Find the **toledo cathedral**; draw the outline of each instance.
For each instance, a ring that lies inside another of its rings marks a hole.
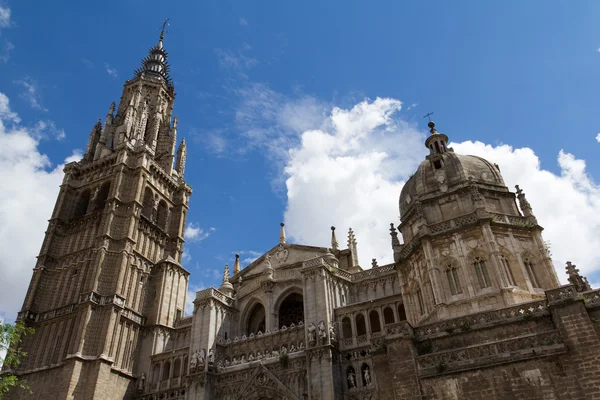
[[[185,223],[192,189],[185,181],[186,143],[177,141],[177,118],[173,114],[175,91],[163,43],[164,33],[125,85],[118,105],[111,104],[104,121],[98,121],[91,131],[83,159],[66,165],[60,190],[18,319],[36,331],[24,339],[23,350],[29,354],[13,373],[28,382],[30,390],[12,390],[7,399],[275,400],[319,400],[600,399],[600,296],[571,262],[566,263],[567,285],[560,284],[532,207],[519,187],[513,193],[505,184],[499,166],[477,156],[456,154],[448,145],[448,137],[429,122],[430,134],[424,144],[430,152],[399,193],[400,222],[390,225],[390,264],[359,266],[357,239],[351,228],[344,238],[331,227],[331,242],[325,247],[287,243],[283,223],[273,247],[249,265],[242,266],[237,254],[231,269],[225,265],[221,287],[196,292],[192,316],[183,316],[190,274],[182,264]]]

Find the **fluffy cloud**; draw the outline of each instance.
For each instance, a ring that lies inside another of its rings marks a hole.
[[[112,77],[117,77],[118,73],[118,72],[115,68],[111,68],[109,64],[107,63],[105,63],[105,67],[107,74],[111,76]]]
[[[598,133],[596,137],[596,139],[600,144],[600,133]]]
[[[44,235],[48,218],[52,212],[63,174],[63,165],[53,165],[47,156],[39,152],[38,146],[41,139],[48,136],[44,127],[29,128],[19,125],[19,116],[10,110],[9,99],[0,92],[0,146],[3,150],[0,154],[0,169],[3,173],[0,182],[0,232],[0,306],[0,313],[8,320],[13,320],[21,306]],[[81,158],[80,154],[75,154],[64,162],[76,161]]]
[[[422,142],[422,135],[411,125],[393,118],[394,114],[401,109],[401,101],[378,98],[374,101],[364,100],[350,109],[334,108],[322,124],[323,129],[304,131],[299,146],[290,150],[287,164],[284,170],[288,202],[285,215],[287,233],[298,243],[328,245],[331,232],[328,228],[332,225],[337,227],[338,240],[343,247],[346,241],[345,233],[350,226],[355,231],[359,245],[359,254],[361,265],[369,267],[371,258],[377,258],[380,264],[392,261],[390,248],[389,223],[398,221],[397,200],[404,178],[410,174],[425,152]]]
[[[3,6],[0,6],[0,28],[6,28],[11,26],[11,9],[7,7]]]
[[[184,237],[186,241],[191,242],[199,242],[205,239],[212,233],[217,230],[213,226],[206,230],[200,227],[196,223],[190,222],[186,227],[184,231]]]
[[[24,79],[16,81],[15,84],[22,86],[24,90],[21,94],[20,97],[27,101],[32,108],[41,111],[46,112],[49,110],[42,105],[41,98],[36,82],[29,77],[25,77]]]

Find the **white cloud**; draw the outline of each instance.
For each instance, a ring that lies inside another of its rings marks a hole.
[[[329,245],[331,232],[329,228],[332,224],[337,227],[338,241],[343,247],[346,241],[345,233],[351,226],[357,237],[361,265],[369,267],[371,258],[377,258],[380,265],[392,261],[389,233],[389,223],[398,221],[397,199],[402,185],[402,179],[410,174],[425,152],[421,135],[413,126],[393,118],[394,113],[401,109],[401,101],[378,98],[374,101],[364,100],[350,109],[333,108],[330,114],[323,123],[323,129],[305,131],[301,136],[301,144],[291,149],[285,171],[288,203],[285,213],[286,231],[296,242],[314,245]]]
[[[250,264],[263,254],[262,252],[251,250],[243,250],[238,252],[242,257],[245,256],[240,262],[242,264],[242,268]]]
[[[15,47],[12,42],[8,40],[4,40],[4,42],[1,50],[0,51],[0,62],[7,63],[10,58],[11,53],[12,51]]]
[[[52,212],[63,176],[63,165],[53,165],[49,158],[38,150],[39,140],[43,135],[43,131],[19,126],[19,117],[10,110],[8,97],[0,93],[0,146],[3,150],[0,154],[0,169],[2,176],[0,183],[0,234],[0,311],[8,320],[14,320],[23,300],[47,226],[47,220]],[[75,154],[64,162],[82,158],[80,154]]]
[[[600,144],[600,133],[598,133],[596,137],[596,139]]]
[[[217,228],[211,227],[206,230],[200,227],[196,224],[191,221],[186,227],[184,233],[184,237],[186,241],[191,242],[199,242],[204,240],[212,233],[216,231]]]
[[[80,60],[82,64],[83,64],[88,68],[94,68],[95,66],[95,65],[92,61],[85,57],[82,57]]]
[[[111,66],[107,63],[105,63],[106,72],[112,77],[117,77],[118,73],[119,72],[115,69],[110,67]]]
[[[230,50],[226,49],[215,49],[215,52],[219,61],[220,67],[226,69],[231,69],[239,72],[243,70],[252,68],[258,64],[258,60],[251,57],[245,55],[239,52],[237,54]]]
[[[43,106],[41,102],[41,99],[37,85],[30,77],[25,77],[24,79],[16,81],[15,83],[23,87],[25,91],[21,93],[20,97],[27,101],[32,108],[45,112],[49,110]]]
[[[11,20],[11,9],[7,7],[1,6],[0,7],[0,28],[5,28],[10,27],[12,23]]]
[[[239,20],[239,24],[242,26],[246,26],[248,25],[248,21],[243,17],[242,16]]]

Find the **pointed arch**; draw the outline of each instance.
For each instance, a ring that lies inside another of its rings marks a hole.
[[[387,324],[391,324],[395,322],[394,312],[393,312],[392,308],[388,306],[389,307],[385,307],[383,312],[384,318],[384,322],[387,326]]]
[[[167,229],[168,219],[169,215],[167,203],[163,200],[160,200],[158,204],[157,210],[156,221],[159,227],[165,230]]]
[[[349,317],[344,317],[342,320],[342,336],[345,340],[346,339],[352,338],[352,328],[351,321]]]
[[[279,298],[277,310],[278,322],[278,328],[282,328],[284,326],[289,327],[292,323],[297,325],[304,320],[304,306],[302,293],[298,290],[292,290],[294,291],[289,291]]]
[[[143,206],[142,211],[142,215],[144,215],[147,219],[151,219],[153,211],[154,199],[154,194],[152,190],[147,186],[144,191],[144,195],[142,205]]]
[[[366,335],[367,331],[366,328],[366,324],[364,315],[362,313],[358,313],[355,318],[356,332],[357,336],[359,336]]]
[[[96,196],[94,207],[96,210],[100,210],[104,209],[109,195],[111,184],[110,180],[109,182],[104,182],[100,187]]]
[[[488,254],[480,249],[474,249],[469,253],[467,257],[474,270],[477,280],[480,289],[484,289],[492,286],[492,284],[488,268],[488,262],[489,258]]]
[[[262,302],[256,298],[251,300],[246,308],[246,312],[244,313],[243,326],[247,335],[254,334],[258,333],[260,331],[264,333],[266,330],[266,313],[265,308]]]
[[[381,330],[381,325],[379,317],[379,312],[376,310],[371,310],[369,313],[369,322],[372,334],[373,333],[380,332]]]
[[[74,216],[75,218],[80,217],[86,214],[87,212],[88,207],[90,199],[91,193],[90,189],[86,189],[82,192],[81,192],[78,198],[77,203],[75,209]]]
[[[516,274],[514,269],[516,265],[515,262],[514,257],[509,251],[505,249],[501,249],[499,255],[501,266],[504,271],[508,281],[507,284],[511,286],[518,286],[517,280],[515,278]]]
[[[538,265],[538,260],[534,257],[533,257],[531,253],[527,251],[522,253],[522,259],[524,267],[528,278],[533,288],[541,288],[541,283],[538,275],[536,272],[536,265]]]

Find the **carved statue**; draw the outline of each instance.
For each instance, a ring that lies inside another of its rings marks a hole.
[[[195,350],[190,359],[189,366],[191,372],[195,372],[197,366],[197,362],[199,353],[198,350]]]
[[[226,360],[225,358],[225,364],[224,362],[225,367],[229,367],[231,365],[231,361],[227,358]]]
[[[208,355],[208,362],[209,366],[212,366],[214,363],[214,356],[213,349],[210,349]]]
[[[249,363],[250,362],[254,361],[254,355],[251,353],[250,352],[248,359]]]
[[[238,365],[239,363],[239,362],[235,356],[234,356],[231,364],[234,365]]]
[[[304,348],[304,343],[301,341],[299,344],[299,350],[303,350]]]
[[[146,373],[145,375],[145,371],[138,379],[138,381],[137,388],[138,392],[143,392],[145,387]]]
[[[318,326],[319,334],[319,339],[323,344],[326,340],[327,336],[326,329],[325,325],[323,321],[320,321]]]
[[[355,388],[356,386],[356,377],[355,373],[353,369],[349,369],[348,372],[347,377],[349,388]]]
[[[284,344],[281,348],[281,355],[285,355],[288,354],[288,351],[286,346]]]
[[[267,267],[271,267],[272,266],[271,262],[271,258],[270,254],[266,254],[265,259],[265,264]]]
[[[197,353],[197,363],[201,370],[203,370],[205,365],[205,351],[206,350],[202,349]]]
[[[316,341],[316,328],[314,324],[312,323],[310,323],[307,328],[308,332],[308,337],[309,343],[314,344]]]
[[[242,364],[246,363],[245,355],[242,355],[241,358],[240,363]]]
[[[294,344],[291,344],[290,351],[290,353],[292,353],[296,351],[296,348]]]
[[[366,366],[363,371],[363,374],[364,382],[366,386],[370,386],[371,384],[371,379],[370,370],[368,366]]]
[[[332,322],[329,326],[330,341],[332,342],[332,343],[336,341],[336,337],[335,328],[333,323]]]

